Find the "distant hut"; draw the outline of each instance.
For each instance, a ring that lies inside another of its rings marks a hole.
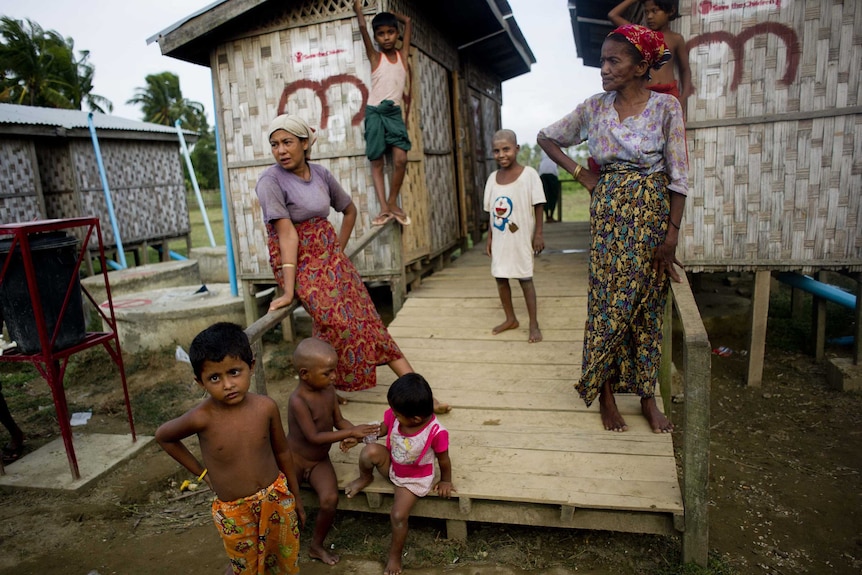
[[[100,218],[104,245],[109,250],[115,249],[117,244],[110,220],[100,174],[88,124],[88,113],[84,111],[0,104],[0,172],[4,185],[0,193],[0,223],[13,223],[39,219],[59,219],[96,216]],[[168,256],[167,241],[184,238],[188,245],[190,227],[181,157],[175,128],[95,113],[93,119],[123,247],[137,255],[148,246],[160,246],[164,258]],[[184,132],[186,139],[191,142],[198,138],[193,132]],[[94,237],[88,247],[93,250],[99,244]]]
[[[264,224],[254,188],[259,174],[274,162],[264,134],[271,119],[279,113],[297,114],[319,129],[312,159],[330,170],[351,195],[360,213],[354,234],[358,238],[370,230],[370,221],[378,211],[363,136],[364,105],[370,85],[370,70],[351,0],[300,0],[291,2],[228,0],[217,2],[155,36],[164,55],[211,67],[215,89],[216,117],[228,190],[238,274],[245,286],[246,299],[261,285],[275,284],[268,262]],[[396,229],[374,241],[354,260],[366,282],[389,282],[398,302],[407,283],[415,280],[472,238],[478,240],[486,224],[482,212],[482,188],[494,161],[490,154],[492,134],[500,128],[501,82],[529,71],[533,58],[505,0],[447,0],[431,3],[409,0],[365,1],[367,16],[386,10],[408,14],[414,23],[408,88],[403,107],[412,144],[401,198],[413,221],[399,236]],[[251,301],[247,307],[250,321],[257,310]]]
[[[687,39],[695,94],[688,101],[687,132],[692,184],[684,216],[678,252],[690,272],[748,270],[757,273],[755,305],[760,314],[753,323],[750,383],[760,383],[759,353],[761,358],[771,271],[862,271],[862,78],[862,3],[827,0],[753,1],[699,0],[681,3],[681,17],[670,25]],[[587,65],[597,66],[602,41],[612,27],[605,17],[617,0],[574,0],[569,6],[578,53]]]

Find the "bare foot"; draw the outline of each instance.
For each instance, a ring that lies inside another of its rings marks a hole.
[[[501,324],[497,326],[492,329],[492,334],[497,335],[502,332],[507,330],[516,329],[519,327],[519,322],[515,319],[513,320],[507,320]]]
[[[654,433],[669,433],[673,431],[674,426],[658,408],[654,397],[641,399],[642,412]]]
[[[627,426],[617,407],[613,393],[610,389],[609,384],[604,384],[599,399],[601,417],[603,425],[606,430],[618,432],[627,431]]]
[[[384,575],[400,575],[402,572],[402,565],[400,559],[400,557],[396,559],[390,557],[386,566],[384,570]]]
[[[335,565],[341,558],[337,555],[329,552],[322,546],[312,543],[309,549],[309,556],[314,559],[317,559],[328,565]]]
[[[543,341],[543,336],[537,324],[535,327],[530,326],[530,332],[528,340],[529,343],[537,343]]]
[[[433,410],[435,414],[446,414],[452,411],[452,407],[448,404],[439,402],[435,397],[433,400]]]
[[[359,493],[373,481],[373,475],[369,474],[367,477],[362,475],[348,484],[345,488],[345,493],[348,498],[352,498]]]

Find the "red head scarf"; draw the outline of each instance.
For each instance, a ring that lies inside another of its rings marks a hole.
[[[673,57],[664,42],[664,37],[662,33],[651,30],[643,26],[632,24],[626,24],[615,29],[608,35],[619,34],[626,38],[640,53],[651,69],[658,69]]]

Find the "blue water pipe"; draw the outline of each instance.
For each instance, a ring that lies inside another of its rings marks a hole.
[[[226,255],[231,294],[234,297],[238,296],[238,286],[232,239],[230,225],[227,196],[225,184],[226,178],[224,172],[220,142],[218,123],[218,108],[215,96],[217,88],[213,79],[213,105],[216,117],[214,124],[214,133],[216,145],[217,164],[219,176],[219,183],[225,233]]]
[[[210,224],[207,213],[197,180],[185,139],[181,127],[181,120],[177,119],[175,122],[175,126],[182,151],[190,177],[191,182],[197,199],[198,205],[202,215],[204,224],[207,232],[211,247],[215,247],[216,244]],[[171,255],[173,258],[173,251]]]
[[[791,272],[780,272],[776,278],[781,282],[787,284],[795,288],[811,293],[815,296],[850,309],[855,309],[856,305],[856,296],[846,292],[835,286],[818,281],[808,276],[803,275]]]
[[[94,149],[104,194],[114,237],[116,243],[119,262],[119,267],[115,269],[123,269],[127,268],[127,264],[124,250],[114,209],[111,195],[107,179],[93,118],[94,116],[93,112],[88,112],[88,124]]]

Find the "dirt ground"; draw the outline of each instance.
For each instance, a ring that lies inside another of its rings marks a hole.
[[[728,357],[713,355],[711,407],[710,536],[711,558],[708,570],[681,568],[679,538],[596,532],[470,524],[467,543],[447,542],[444,522],[412,520],[404,565],[410,573],[489,573],[523,570],[530,573],[655,574],[693,573],[786,575],[793,573],[859,574],[862,563],[862,394],[828,389],[823,366],[800,350],[806,339],[804,329],[786,319],[786,300],[772,305],[763,386],[746,388],[745,333],[731,303],[745,304],[746,278],[716,277],[700,283],[698,301],[706,318],[712,347],[726,346],[733,351]],[[0,489],[0,574],[85,575],[176,573],[223,573],[226,563],[220,541],[209,516],[209,493],[180,494],[177,486],[188,475],[154,444],[83,491],[75,494],[17,489]],[[125,359],[139,434],[152,435],[158,423],[178,414],[201,398],[191,383],[190,368],[167,353]],[[127,433],[127,427],[114,366],[99,349],[76,358],[65,378],[71,410],[93,409],[87,432]],[[304,560],[303,573],[381,573],[390,530],[386,516],[340,512],[330,539],[345,560],[334,569]],[[27,448],[32,451],[58,435],[48,388],[35,372],[0,363],[4,393],[28,438]],[[269,391],[282,406],[295,381],[287,359],[289,349],[274,338],[265,344]],[[672,405],[678,445],[685,431],[680,404]],[[846,329],[850,321],[838,311],[838,322],[830,314],[830,329]],[[849,355],[849,348],[829,347],[829,354]],[[0,442],[9,438],[0,428]]]

